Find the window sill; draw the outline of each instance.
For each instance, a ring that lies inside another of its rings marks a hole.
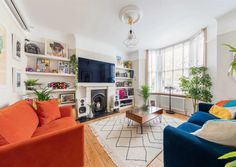
[[[169,93],[150,93],[150,95],[156,95],[165,96],[169,96]],[[171,96],[176,97],[186,98],[188,96],[180,94],[173,94],[175,93],[171,94]]]

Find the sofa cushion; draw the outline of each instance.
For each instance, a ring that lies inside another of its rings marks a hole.
[[[58,119],[51,122],[43,126],[37,128],[33,135],[33,137],[45,134],[59,130],[71,127],[77,125],[77,124],[73,118],[74,117],[65,117]]]
[[[37,111],[39,118],[40,126],[42,126],[51,122],[54,120],[55,120],[61,117],[60,111],[58,103],[59,102],[55,99],[51,99],[53,100],[43,101],[37,101],[36,103],[37,107]]]
[[[235,141],[236,135],[236,130],[235,132],[236,126],[236,121],[234,120],[209,120],[211,121],[207,121],[202,127],[202,128],[191,134],[193,134],[199,137],[209,141],[227,146],[236,147],[236,139]]]
[[[217,105],[213,105],[209,112],[209,113],[217,117],[222,119],[229,120],[234,119],[236,114],[236,107],[221,107]]]
[[[191,133],[201,128],[201,126],[191,123],[187,122],[186,122],[182,124],[177,127],[177,128],[189,133]]]
[[[0,136],[2,136],[8,143],[12,143],[22,141],[31,138],[32,134],[33,134],[37,127],[39,122],[38,117],[36,113],[29,103],[23,100],[0,110]]]
[[[188,122],[196,124],[202,126],[206,121],[214,119],[219,119],[219,118],[211,114],[204,112],[199,111],[195,113],[189,118]]]

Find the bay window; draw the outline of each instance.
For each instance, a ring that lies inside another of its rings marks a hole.
[[[166,86],[170,86],[174,87],[174,92],[182,95],[179,85],[180,82],[179,79],[182,75],[183,76],[189,77],[189,69],[194,66],[204,66],[205,60],[204,62],[205,56],[205,42],[206,30],[204,29],[191,38],[180,43],[163,48],[158,49],[154,50],[147,50],[148,72],[147,70],[148,76],[148,85],[150,86],[151,92],[158,92],[163,93],[166,91],[165,88]]]

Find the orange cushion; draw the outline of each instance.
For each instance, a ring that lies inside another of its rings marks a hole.
[[[2,109],[0,109],[0,136],[2,136],[8,143],[12,143],[25,140],[31,138],[32,134],[33,134],[37,127],[39,122],[37,114],[28,102],[24,100],[23,100],[14,104]]]
[[[59,102],[55,99],[51,99],[53,100],[45,101],[36,101],[37,109],[37,111],[39,118],[40,125],[42,126],[51,122],[54,120],[55,120],[61,117],[60,111],[58,103]]]
[[[217,101],[216,105],[222,107],[228,102],[231,100],[222,100],[218,102]]]
[[[33,133],[33,137],[41,135],[52,132],[59,130],[60,130],[71,127],[77,125],[77,124],[73,118],[74,117],[64,117],[59,119],[58,119],[51,122],[43,126],[37,128],[34,134]]]
[[[8,144],[9,144],[9,141],[8,143],[4,137],[0,135],[0,146],[2,146]]]

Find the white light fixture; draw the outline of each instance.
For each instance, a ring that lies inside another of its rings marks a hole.
[[[133,48],[133,47],[137,46],[138,42],[138,40],[132,28],[132,26],[140,20],[142,16],[142,14],[138,7],[133,5],[129,5],[125,7],[120,11],[120,15],[119,15],[122,22],[129,25],[130,26],[130,30],[129,31],[128,36],[124,41],[125,46],[129,48]]]

